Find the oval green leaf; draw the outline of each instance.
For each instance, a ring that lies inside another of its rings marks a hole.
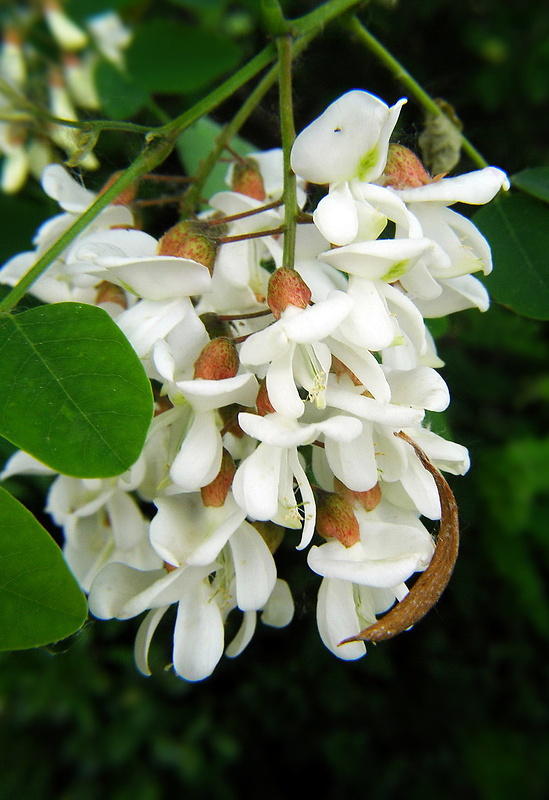
[[[95,82],[103,112],[113,120],[125,120],[130,118],[140,110],[150,99],[148,92],[136,85],[126,73],[121,71],[108,61],[102,59],[96,67],[94,75]]]
[[[175,93],[187,93],[201,90],[236,67],[240,58],[240,51],[237,45],[230,40],[199,28],[171,21],[158,19],[150,21],[135,30],[133,39],[126,53],[128,72],[132,79],[142,87],[152,92]]]
[[[0,407],[0,435],[60,473],[76,477],[109,477],[123,473],[136,461],[142,449],[153,411],[153,403],[150,383],[135,352],[121,331],[105,311],[93,306],[74,303],[61,303],[41,306],[19,314],[0,316],[0,381],[5,390]]]
[[[494,270],[484,281],[491,296],[494,300],[525,316],[541,320],[549,320],[549,261],[547,257],[549,250],[549,208],[545,203],[523,194],[511,192],[496,199],[473,216],[473,221],[489,241],[492,249]]]
[[[48,533],[27,509],[5,490],[0,487],[0,650],[19,650],[37,647],[64,639],[79,629],[87,619],[87,601],[65,562],[60,549]]]
[[[512,176],[511,180],[513,186],[529,194],[534,197],[543,201],[549,203],[549,167],[544,166],[542,167],[528,168]]]

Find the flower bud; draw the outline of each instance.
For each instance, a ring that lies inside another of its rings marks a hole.
[[[230,339],[225,337],[219,337],[210,341],[202,350],[194,364],[194,379],[198,378],[206,380],[222,380],[236,376],[239,366],[239,359],[234,342]]]
[[[222,455],[221,466],[217,475],[211,483],[205,486],[200,489],[203,505],[209,507],[220,507],[224,505],[228,493],[232,484],[236,468],[234,461],[228,451],[224,449]]]
[[[320,536],[328,540],[334,538],[346,547],[350,547],[360,540],[360,531],[359,524],[350,502],[339,494],[317,490],[316,497],[317,510],[316,529]]]
[[[275,318],[278,319],[283,311],[290,305],[300,308],[306,308],[310,301],[311,297],[311,291],[305,282],[294,268],[286,267],[279,267],[271,276],[269,280],[267,302]]]
[[[251,158],[247,158],[234,164],[231,179],[231,188],[236,192],[243,194],[260,201],[264,201],[266,196],[263,179],[259,170],[257,163]]]
[[[218,247],[217,243],[210,233],[208,226],[194,220],[184,220],[171,227],[158,242],[158,254],[185,258],[190,259],[207,267],[212,275]]]
[[[334,481],[334,486],[339,494],[346,499],[352,504],[357,503],[363,507],[367,511],[371,511],[375,509],[381,500],[381,489],[378,482],[371,489],[364,491],[354,491],[350,489],[338,479],[336,477]]]
[[[386,165],[383,173],[379,181],[381,185],[390,187],[397,190],[401,190],[411,188],[415,188],[432,182],[432,178],[426,170],[418,157],[408,148],[402,145],[390,143]]]
[[[251,523],[261,536],[267,545],[271,554],[274,554],[282,542],[284,538],[286,530],[285,528],[271,521],[255,521]]]

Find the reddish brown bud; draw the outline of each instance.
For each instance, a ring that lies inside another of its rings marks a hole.
[[[127,298],[124,290],[119,286],[108,281],[102,281],[95,287],[97,291],[95,303],[96,301],[96,305],[103,303],[114,303],[125,309],[127,308]]]
[[[275,409],[272,405],[269,398],[265,378],[260,383],[259,389],[256,400],[256,406],[258,414],[262,416],[270,413],[274,413]]]
[[[285,528],[271,521],[253,521],[252,525],[259,533],[267,545],[271,553],[274,554],[282,542],[284,538],[286,530]]]
[[[328,540],[334,538],[341,542],[346,547],[350,547],[360,540],[360,533],[359,524],[350,502],[339,494],[326,492],[322,490],[317,490],[316,502],[317,506],[316,529],[320,536]]]
[[[206,380],[220,380],[236,376],[239,366],[239,359],[234,342],[226,337],[219,337],[210,341],[202,350],[194,364],[194,378],[200,378]]]
[[[266,196],[263,179],[259,170],[257,163],[251,158],[247,158],[234,164],[231,183],[233,191],[246,195],[254,199],[261,201],[265,200]]]
[[[158,248],[158,255],[166,255],[190,259],[206,266],[212,274],[218,247],[216,240],[211,234],[207,225],[194,220],[187,220],[178,223],[167,231],[159,241]]]
[[[271,276],[269,280],[267,302],[275,318],[278,319],[283,311],[290,305],[305,309],[311,300],[311,291],[305,282],[294,268],[286,267],[280,267]]]
[[[334,485],[338,493],[352,504],[356,502],[363,507],[367,512],[375,509],[381,500],[381,489],[378,482],[371,489],[364,491],[354,491],[350,489],[338,479],[335,477]]]
[[[111,201],[112,205],[130,205],[135,199],[137,195],[138,185],[138,181],[133,181],[120,192],[115,199]],[[119,177],[122,173],[122,171],[118,171],[113,173],[103,186],[99,192],[100,195],[104,194]]]
[[[379,181],[382,185],[391,187],[398,190],[418,187],[432,182],[432,178],[426,170],[418,157],[408,148],[402,145],[391,143],[389,147],[388,157],[384,172]]]
[[[229,452],[224,448],[222,456],[221,467],[215,479],[209,484],[200,489],[202,501],[204,506],[215,507],[220,507],[224,505],[228,493],[232,484],[236,470],[236,466]]]

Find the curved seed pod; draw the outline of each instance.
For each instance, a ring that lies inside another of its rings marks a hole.
[[[432,475],[436,483],[440,499],[442,511],[435,551],[428,567],[419,577],[408,594],[382,618],[356,635],[343,640],[340,644],[356,641],[369,641],[376,642],[389,639],[408,629],[424,617],[436,603],[449,582],[457,558],[459,543],[459,531],[457,506],[452,492],[444,478],[414,441],[401,431],[394,434],[403,439],[413,447],[422,464]]]

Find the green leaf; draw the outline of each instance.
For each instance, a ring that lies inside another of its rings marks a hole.
[[[149,98],[149,94],[139,86],[135,84],[127,74],[122,72],[107,60],[102,60],[97,66],[94,77],[102,108],[106,115],[115,120],[126,120],[130,118],[146,104]]]
[[[513,186],[525,192],[534,197],[549,203],[549,167],[527,168],[511,177]]]
[[[523,194],[511,192],[496,199],[473,216],[473,221],[487,238],[492,248],[494,271],[483,281],[494,300],[525,316],[542,320],[549,320],[549,260],[547,256],[549,249],[549,209],[545,203]]]
[[[0,650],[17,650],[37,647],[60,640],[72,634],[82,626],[87,616],[87,605],[86,600],[65,562],[59,547],[29,511],[6,491],[0,487]]]
[[[202,161],[207,157],[214,146],[216,139],[222,130],[222,126],[207,117],[203,117],[184,131],[177,140],[177,147],[181,160],[190,176],[196,173]],[[228,163],[218,163],[214,168],[204,186],[203,193],[205,197],[211,197],[214,193],[228,189],[225,179],[228,169]],[[244,156],[257,149],[243,138],[235,137],[230,142],[230,147],[240,155]]]
[[[172,21],[159,19],[150,21],[135,30],[133,39],[127,51],[127,62],[129,74],[139,85],[152,92],[175,93],[187,93],[201,90],[235,68],[240,58],[240,51],[237,45],[230,40],[199,28]]]
[[[142,448],[153,411],[150,383],[135,352],[120,330],[104,310],[75,302],[41,306],[16,315],[0,315],[0,383],[5,388],[0,413],[0,435],[57,471],[76,477],[107,477],[121,474],[134,463]]]

